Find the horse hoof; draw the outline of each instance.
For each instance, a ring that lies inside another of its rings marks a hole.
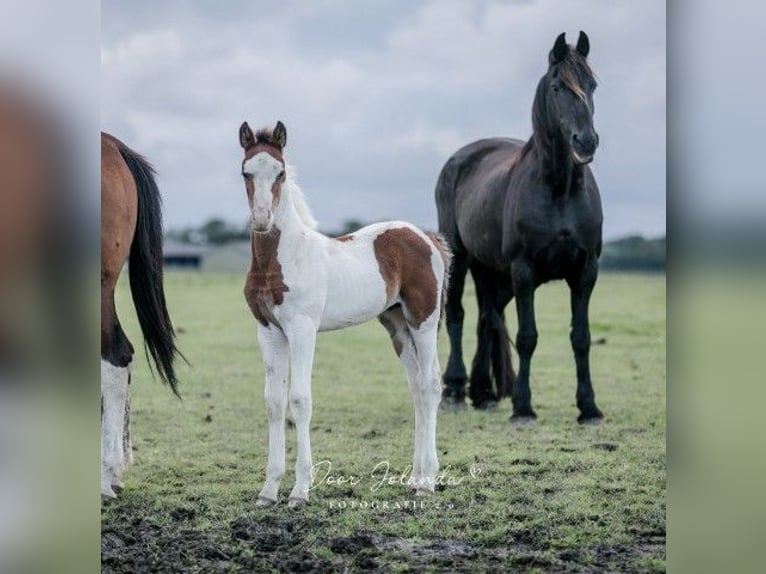
[[[124,485],[121,483],[113,483],[112,485],[112,489],[116,495],[117,495],[121,494],[124,489]]]
[[[259,507],[265,507],[272,506],[276,504],[276,500],[273,500],[263,496],[259,496],[255,504]]]
[[[433,491],[427,489],[421,488],[415,490],[415,496],[418,497],[426,497],[431,496],[433,495]]]
[[[520,426],[534,426],[536,423],[536,415],[517,415],[515,414],[510,417],[510,421],[513,425]]]
[[[588,416],[580,415],[578,418],[578,422],[580,425],[595,426],[600,426],[604,424],[604,419],[603,415],[592,417],[594,416]]]
[[[110,489],[109,491],[102,491],[101,494],[101,503],[103,504],[115,499],[116,499],[117,495]]]
[[[498,405],[498,401],[493,399],[488,399],[474,405],[474,408],[477,410],[492,411],[497,409]]]
[[[454,412],[459,412],[465,410],[467,407],[465,400],[462,398],[458,399],[454,397],[443,397],[440,406],[443,411]]]
[[[288,502],[288,508],[298,509],[306,506],[308,502],[306,499],[298,498],[293,498],[291,497]]]

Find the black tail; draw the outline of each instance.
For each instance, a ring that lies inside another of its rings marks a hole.
[[[455,190],[460,169],[458,162],[453,155],[447,162],[440,172],[435,189],[435,200],[437,208],[439,228],[439,232],[444,238],[453,253],[458,249],[458,233],[456,221],[455,206]]]
[[[503,315],[497,311],[490,314],[489,327],[492,332],[492,366],[493,378],[495,382],[495,388],[498,400],[510,395],[516,376],[513,367],[509,336]]]
[[[129,259],[129,280],[133,299],[139,322],[144,338],[145,349],[151,357],[162,380],[169,385],[175,394],[180,397],[177,386],[178,382],[174,367],[174,361],[179,352],[175,344],[175,333],[167,309],[163,287],[162,220],[160,195],[154,177],[154,169],[143,157],[124,145],[120,145],[120,151],[134,178],[138,194],[138,206],[136,230],[131,247]]]

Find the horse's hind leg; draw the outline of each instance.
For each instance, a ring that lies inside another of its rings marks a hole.
[[[123,436],[123,446],[125,457],[126,465],[129,465],[133,463],[133,451],[131,433],[131,418],[130,414],[131,406],[131,376],[129,372],[128,383],[128,387],[126,397]]]
[[[406,371],[408,382],[413,398],[416,403],[415,414],[415,436],[412,469],[410,480],[413,485],[420,482],[422,475],[422,459],[421,448],[422,444],[419,438],[422,433],[422,420],[421,411],[417,406],[416,392],[418,371],[417,366],[417,358],[413,340],[403,313],[401,305],[395,305],[384,312],[378,318],[381,324],[385,327],[389,334],[395,351]]]
[[[505,321],[505,309],[512,297],[512,289],[508,276],[497,276],[496,285],[494,307],[495,312],[492,317],[491,326],[493,339],[492,344],[492,368],[498,400],[510,395],[516,376],[513,368],[510,344],[510,340]]]
[[[465,254],[458,251],[453,254],[451,273],[447,292],[445,313],[446,317],[446,327],[450,343],[450,351],[447,367],[443,376],[444,388],[442,395],[445,405],[462,406],[465,400],[465,387],[467,380],[467,375],[463,357],[462,341],[464,314],[462,300],[466,275],[468,267]]]
[[[103,498],[111,498],[115,496],[114,488],[122,488],[121,476],[130,459],[125,450],[125,418],[128,406],[128,388],[133,349],[131,344],[120,325],[114,310],[113,289],[106,285],[102,290],[101,365],[101,396],[102,400],[101,431],[101,493]]]
[[[436,477],[439,469],[438,455],[436,448],[436,429],[437,415],[440,399],[439,366],[437,350],[437,325],[426,322],[418,328],[410,327],[409,331],[415,350],[415,364],[408,365],[409,377],[415,383],[412,391],[416,410],[420,416],[420,428],[415,440],[420,443],[419,453],[420,459],[420,473],[418,477],[413,474],[416,495],[426,495],[434,493]]]
[[[406,371],[409,384],[415,406],[415,440],[412,470],[409,484],[415,489],[417,495],[425,495],[433,493],[439,466],[436,448],[436,422],[438,407],[440,401],[439,366],[437,350],[437,318],[433,317],[416,328],[407,323],[401,306],[397,305],[383,313],[379,318],[390,334],[395,349]]]
[[[493,353],[493,318],[496,313],[495,306],[495,289],[488,270],[478,263],[474,262],[470,268],[474,279],[479,309],[479,316],[477,326],[477,347],[471,368],[469,393],[473,406],[478,409],[490,409],[496,407],[498,398],[492,389],[490,369]]]
[[[589,366],[590,336],[588,309],[590,297],[597,278],[597,263],[587,263],[579,276],[567,279],[571,295],[572,327],[570,336],[571,344],[575,356],[577,375],[577,405],[580,412],[578,422],[583,423],[600,421],[604,416],[596,405],[594,392],[592,386]]]

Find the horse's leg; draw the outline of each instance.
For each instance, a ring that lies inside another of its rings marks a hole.
[[[421,446],[415,450],[420,457],[420,472],[418,477],[413,469],[413,484],[418,496],[428,495],[434,492],[436,477],[439,470],[438,454],[436,448],[436,429],[437,415],[440,399],[439,366],[437,350],[437,325],[436,320],[424,322],[419,329],[410,328],[409,332],[415,347],[416,371],[411,378],[416,383],[413,392],[416,414],[420,416],[420,424],[416,431],[415,443]]]
[[[114,487],[122,488],[121,476],[128,462],[124,445],[124,431],[129,379],[133,348],[119,324],[114,304],[114,287],[116,283],[116,275],[102,274],[101,307],[101,394],[102,402],[101,425],[101,490],[102,498],[115,498]]]
[[[578,418],[579,423],[599,421],[603,419],[603,415],[596,405],[589,368],[590,334],[588,311],[590,297],[596,282],[598,271],[597,262],[593,260],[587,262],[581,273],[577,276],[567,280],[570,288],[571,298],[572,326],[570,337],[572,348],[574,352],[577,372],[577,390],[576,394],[577,404],[580,411]]]
[[[516,377],[513,368],[509,337],[505,321],[505,309],[512,297],[512,289],[510,284],[503,284],[503,278],[498,276],[496,282],[494,309],[491,326],[493,338],[492,345],[492,368],[496,394],[499,400],[510,394]]]
[[[389,333],[395,350],[405,370],[415,406],[414,412],[415,420],[415,433],[414,450],[410,483],[414,486],[420,483],[422,476],[422,455],[421,451],[422,443],[420,439],[422,435],[422,420],[421,411],[418,407],[417,389],[418,367],[416,352],[411,334],[400,305],[396,305],[380,315],[379,320]]]
[[[267,328],[258,326],[258,341],[266,369],[265,384],[265,400],[267,409],[269,442],[265,484],[259,494],[256,504],[260,506],[273,504],[277,501],[279,485],[285,471],[285,421],[287,398],[287,380],[289,368],[289,348],[284,334],[277,328]]]
[[[494,312],[494,297],[493,286],[489,280],[487,271],[481,264],[475,263],[470,267],[474,279],[479,309],[479,316],[477,326],[477,347],[471,368],[469,393],[473,406],[478,409],[490,409],[497,406],[497,398],[492,389],[490,370],[493,340],[492,327],[492,316]]]
[[[466,275],[468,269],[465,253],[457,252],[453,254],[452,265],[445,306],[446,327],[450,343],[450,351],[447,367],[443,377],[444,385],[443,396],[445,405],[464,406],[467,375],[465,365],[463,361],[462,336],[463,332],[464,310],[462,304],[462,300]]]
[[[124,421],[123,436],[123,449],[124,449],[126,465],[129,465],[133,463],[133,451],[131,433],[131,419],[130,415],[131,405],[131,383],[132,377],[129,373],[128,382],[128,386],[126,398]]]
[[[535,286],[533,269],[529,263],[521,258],[512,262],[511,271],[518,318],[518,331],[516,341],[516,346],[520,359],[519,372],[512,390],[513,414],[510,420],[521,422],[537,417],[531,406],[531,393],[529,383],[531,358],[536,346],[538,335],[536,325],[534,309],[534,296]]]
[[[296,426],[297,444],[296,481],[287,504],[292,507],[299,506],[308,502],[312,478],[311,476],[312,464],[309,429],[312,411],[311,380],[317,330],[315,323],[309,318],[299,317],[292,320],[289,326],[285,326],[285,333],[289,342],[291,381],[289,396],[290,409]]]

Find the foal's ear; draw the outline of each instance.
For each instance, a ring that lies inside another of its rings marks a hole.
[[[567,53],[568,48],[565,37],[565,33],[561,33],[557,38],[553,47],[553,48],[549,54],[549,64],[555,64],[563,60]]]
[[[246,150],[255,145],[255,138],[253,132],[246,121],[241,124],[239,131],[239,138],[241,147]]]
[[[590,47],[589,39],[586,33],[582,31],[580,31],[576,49],[583,57],[587,57],[589,53]]]
[[[286,132],[286,128],[282,122],[278,121],[272,133],[272,137],[274,141],[280,148],[284,148],[286,144],[286,139],[287,137]]]

